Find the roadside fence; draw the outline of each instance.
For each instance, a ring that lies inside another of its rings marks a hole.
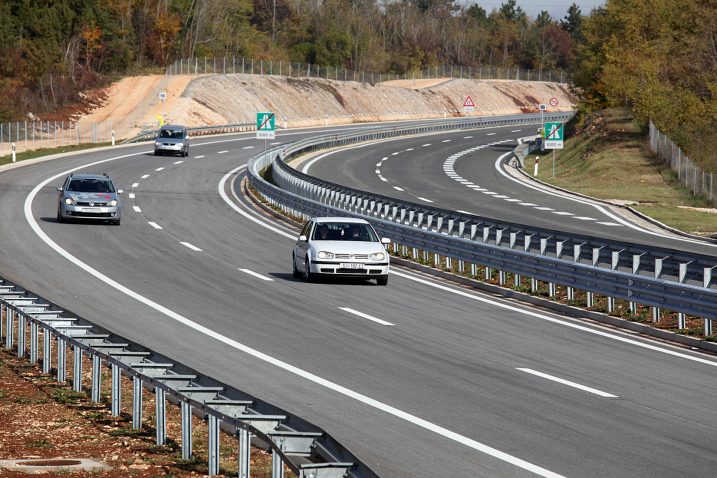
[[[703,195],[710,199],[711,205],[717,205],[717,192],[714,187],[714,172],[706,171],[695,164],[672,140],[659,130],[655,126],[651,120],[649,126],[650,147],[652,152],[656,154],[671,167],[672,171],[676,172],[680,181],[695,195]]]
[[[111,142],[112,138],[114,125],[110,122],[91,123],[82,125],[63,121],[17,121],[13,122],[0,123],[0,143],[32,143],[39,142],[46,143],[48,147],[54,147],[70,144]]]
[[[331,79],[337,81],[355,81],[372,84],[392,80],[411,80],[441,78],[474,79],[494,79],[528,81],[563,82],[571,81],[569,75],[564,71],[522,69],[518,67],[500,67],[492,65],[467,66],[455,65],[441,65],[400,74],[379,72],[358,71],[336,66],[324,66],[302,63],[265,60],[233,56],[227,57],[180,58],[166,68],[166,75],[235,74],[272,75],[281,76]]]

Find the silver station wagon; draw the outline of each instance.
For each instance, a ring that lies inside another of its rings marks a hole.
[[[59,192],[58,198],[57,221],[62,222],[72,219],[84,219],[108,221],[119,226],[121,219],[121,211],[122,207],[119,196],[124,191],[116,189],[110,178],[105,174],[82,174],[72,173],[65,180],[62,187],[56,188]]]
[[[344,217],[317,217],[309,220],[303,228],[292,253],[293,273],[294,278],[303,277],[310,282],[322,276],[345,276],[371,279],[375,278],[378,285],[386,285],[388,281],[389,263],[389,255],[385,247],[391,241],[386,238],[380,239],[371,225],[366,220]]]

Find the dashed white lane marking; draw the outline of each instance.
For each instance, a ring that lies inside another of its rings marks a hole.
[[[221,150],[223,151],[218,151],[217,154],[224,154],[228,152],[227,150]]]
[[[565,385],[591,393],[605,398],[619,398],[618,396],[608,393],[589,387],[573,382],[530,369],[526,368],[517,368],[517,370],[525,372],[530,374],[536,376]]]
[[[539,206],[534,208],[537,210],[546,211],[553,211],[554,209],[549,207]]]
[[[274,281],[274,279],[262,275],[248,269],[240,268],[239,269],[239,270],[247,274],[255,277],[265,281]]]
[[[197,252],[202,252],[202,249],[199,248],[195,246],[190,243],[186,242],[181,242],[179,243],[190,249]]]
[[[130,186],[133,188],[137,188],[139,185],[139,183],[135,182],[137,183],[134,183]]]
[[[135,193],[129,193],[129,199],[134,199],[135,197]]]
[[[452,142],[451,141],[450,139],[445,139],[447,140],[443,140],[442,143]]]
[[[245,146],[247,147],[242,147],[243,150],[253,149],[255,147],[253,146]]]
[[[509,198],[507,198],[506,201],[509,202],[518,202],[522,201],[521,199]]]
[[[528,202],[522,202],[518,204],[522,206],[537,206],[537,204]]]
[[[622,224],[611,222],[597,222],[597,224],[608,226],[622,226]]]
[[[509,197],[505,195],[504,195],[495,195],[494,197],[497,199],[505,199]]]
[[[390,155],[395,156],[399,154],[401,153],[399,152],[394,152]]]
[[[282,143],[279,142],[273,142],[268,144],[272,145],[278,145]]]
[[[561,211],[555,211],[552,213],[557,215],[564,216],[574,216],[574,214],[569,212]]]
[[[394,324],[361,312],[355,310],[351,308],[345,307],[340,307],[339,309],[349,313],[366,319],[380,324],[382,325],[393,326]]]
[[[421,200],[428,203],[433,203],[433,201],[429,199],[423,197],[417,196],[417,199]]]
[[[404,191],[404,189],[400,187],[396,186],[393,186],[394,189],[400,191]]]
[[[458,210],[456,211],[463,214],[476,215],[475,213],[463,210]]]
[[[511,130],[511,133],[515,133],[520,132],[523,130]]]
[[[147,223],[152,227],[159,230],[164,229],[161,226],[154,222],[151,222],[151,221]]]
[[[141,176],[141,179],[145,179],[151,176],[148,174],[144,174],[146,175]]]
[[[158,172],[163,170],[166,168],[162,167],[158,167],[160,168],[157,168],[154,170]]]
[[[431,146],[431,143],[426,143],[428,144],[423,144],[422,147],[426,147]]]
[[[483,194],[490,195],[495,195],[499,194],[497,192],[489,191],[483,191],[482,190]]]
[[[413,148],[408,148],[404,150],[407,152],[412,151],[415,149]]]
[[[487,133],[486,136],[492,136],[496,134],[497,133]]]
[[[138,206],[133,206],[133,208],[135,212],[140,213],[142,212],[140,207]]]
[[[474,137],[472,136],[464,136],[463,139],[471,139]]]
[[[185,161],[181,160],[177,160],[179,161],[176,161],[172,164],[177,165],[181,164]]]
[[[199,155],[194,157],[196,158],[194,159],[200,159],[205,157],[205,155]]]
[[[381,176],[379,176],[379,179],[384,182],[388,182],[389,181],[385,178]]]
[[[574,218],[578,220],[589,221],[595,221],[598,219],[594,218],[585,216],[577,216]]]

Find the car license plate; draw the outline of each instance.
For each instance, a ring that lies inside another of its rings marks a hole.
[[[84,208],[83,207],[82,212],[87,213],[97,213],[101,212],[100,208]]]
[[[343,269],[365,269],[364,264],[360,263],[340,263],[340,268]]]

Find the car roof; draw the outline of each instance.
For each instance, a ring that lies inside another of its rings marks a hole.
[[[161,126],[161,129],[186,129],[186,127],[182,125],[168,125],[170,124]]]
[[[369,224],[366,220],[357,218],[349,217],[342,217],[337,216],[333,217],[315,217],[310,220],[318,223],[341,222],[348,223]]]
[[[84,173],[76,174],[78,173],[74,173],[70,175],[72,179],[94,179],[109,180],[111,179],[107,176],[103,174],[96,174]]]

